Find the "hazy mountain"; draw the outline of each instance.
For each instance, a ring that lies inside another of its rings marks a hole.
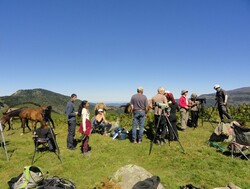
[[[66,104],[70,97],[58,93],[43,89],[29,89],[27,90],[19,90],[17,91],[13,94],[9,96],[4,96],[0,97],[0,107],[4,105],[5,106],[11,107],[18,106],[24,106],[28,104],[32,104],[38,106],[47,105],[51,105],[54,111],[61,114],[64,114]],[[234,105],[246,103],[246,104],[250,104],[250,87],[242,87],[244,88],[240,88],[232,90],[227,91],[229,97],[228,101],[229,105]],[[215,93],[211,93],[213,94],[204,94],[199,96],[199,98],[205,98],[206,100],[206,106],[213,106],[215,103]],[[114,106],[118,107],[119,105],[123,105],[126,103],[108,103],[108,106]],[[77,109],[81,101],[77,100],[75,104],[77,104],[75,106]],[[92,111],[95,104],[94,103],[90,103],[90,108]]]

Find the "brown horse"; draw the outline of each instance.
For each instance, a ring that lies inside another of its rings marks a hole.
[[[132,114],[133,110],[132,109],[132,105],[129,103],[126,104],[119,107],[124,107],[125,109],[124,108],[124,113],[128,114]],[[153,99],[148,99],[148,105],[146,109],[147,109],[146,112],[148,112],[148,111],[153,109],[152,100]]]
[[[6,122],[9,124],[9,130],[11,126],[12,130],[13,128],[13,124],[11,123],[11,119],[13,119],[15,117],[19,117],[21,121],[22,125],[21,126],[23,129],[23,134],[25,131],[25,126],[27,126],[29,130],[31,130],[29,126],[28,125],[28,120],[31,120],[32,122],[32,127],[33,129],[37,127],[36,126],[37,122],[41,122],[39,123],[44,124],[48,121],[51,121],[53,128],[55,128],[54,123],[51,117],[52,106],[42,106],[41,107],[35,108],[22,108],[15,110],[13,110],[7,113],[5,113],[1,119],[1,123],[4,130]],[[35,121],[35,126],[34,124]]]
[[[21,113],[22,108],[10,108],[5,112],[4,112],[2,117],[1,120],[1,124],[3,128],[3,129],[7,126],[4,124],[8,123],[9,127],[9,129],[7,130],[13,129],[11,130],[15,129],[13,127],[13,119],[18,119],[16,118],[20,119],[19,117],[20,111]]]
[[[52,107],[50,106],[40,106],[42,107],[32,108],[25,108],[20,112],[19,116],[22,121],[23,134],[25,131],[25,125],[27,126],[29,130],[31,130],[29,126],[28,125],[28,120],[31,120],[32,122],[32,129],[34,130],[36,129],[36,125],[39,121],[42,125],[45,125],[47,121],[51,121],[54,129],[54,123],[51,117],[51,113]]]
[[[96,116],[98,113],[98,109],[103,109],[103,111],[110,110],[113,108],[106,106],[106,104],[104,103],[97,103],[94,108],[95,114]]]

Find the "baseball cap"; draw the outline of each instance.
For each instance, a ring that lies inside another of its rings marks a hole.
[[[220,88],[220,85],[219,84],[215,84],[214,87],[214,89]]]
[[[187,90],[182,90],[181,92],[181,96],[182,95],[188,92]]]

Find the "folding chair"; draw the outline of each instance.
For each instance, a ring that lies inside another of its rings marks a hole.
[[[233,124],[234,137],[230,145],[231,147],[231,155],[233,160],[234,155],[234,151],[235,153],[237,149],[248,161],[249,159],[245,153],[243,151],[244,149],[248,149],[249,151],[250,143],[250,128],[246,128],[242,127],[239,125]]]
[[[33,139],[34,141],[35,148],[32,160],[32,164],[34,163],[34,159],[35,159],[36,152],[37,152],[41,151],[39,152],[48,151],[49,149],[49,145],[50,139],[48,138],[39,138],[38,135],[34,135]],[[59,159],[61,163],[62,161],[60,155],[59,147],[58,146],[56,142],[54,137],[53,136],[53,140],[55,144],[55,149],[52,151],[58,156],[58,160]],[[42,147],[38,147],[40,146],[42,145]]]

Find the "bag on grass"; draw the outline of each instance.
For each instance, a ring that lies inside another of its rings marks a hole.
[[[114,139],[118,138],[116,139],[120,140],[124,140],[128,137],[128,133],[129,133],[126,129],[118,126],[119,127],[115,127],[114,129],[110,134],[110,136]]]
[[[23,173],[22,173],[17,177],[13,178],[9,181],[8,182],[9,187],[12,189],[25,189],[34,188],[38,186],[42,183],[43,179],[43,174],[40,168],[36,166],[25,166],[24,169]]]
[[[75,183],[72,181],[67,179],[56,177],[58,176],[52,176],[54,177],[44,179],[43,182],[43,184],[36,189],[76,189]]]

